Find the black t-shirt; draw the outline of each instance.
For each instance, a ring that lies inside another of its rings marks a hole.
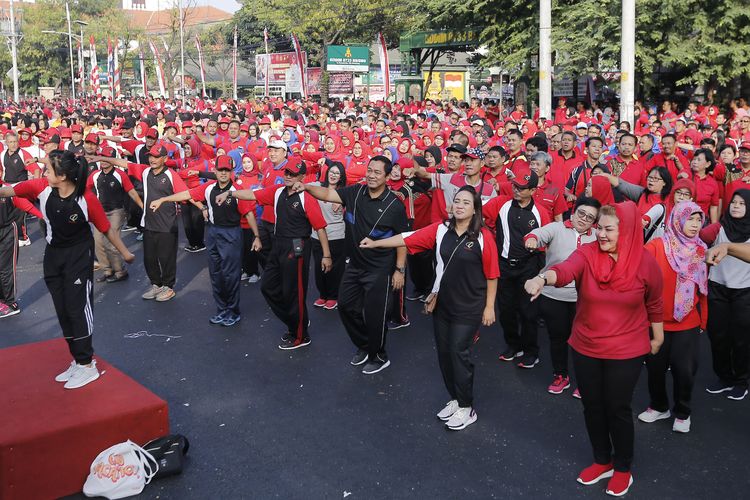
[[[67,150],[77,155],[85,154],[84,153],[83,141],[81,141],[77,146],[72,140],[68,143]]]
[[[29,173],[27,169],[20,149],[11,154],[8,150],[2,153],[2,159],[3,181],[6,183],[11,184],[27,180],[29,179]]]
[[[503,249],[504,238],[508,238],[509,249],[506,258],[524,260],[536,255],[529,252],[525,247],[523,238],[530,232],[540,226],[535,215],[532,210],[534,206],[533,198],[529,204],[524,207],[520,206],[517,201],[513,200],[508,211],[507,218],[507,226],[509,234],[505,234],[505,226],[501,220],[502,214],[498,215],[496,238],[498,249]]]
[[[277,197],[276,208],[276,215],[275,236],[281,238],[305,238],[310,236],[312,231],[312,227],[309,221],[301,200],[302,193],[295,193],[289,197],[287,189],[281,189],[276,192]]]
[[[219,205],[216,202],[217,196],[232,189],[234,185],[230,182],[222,189],[218,183],[213,183],[206,188],[205,196],[210,205],[209,212],[209,219],[214,225],[224,227],[239,227],[241,216],[238,207],[239,200],[229,195],[223,204]]]
[[[107,174],[101,170],[95,171],[91,176],[92,181],[91,184],[105,211],[109,212],[116,209],[124,208],[125,200],[127,195],[126,192],[134,188],[127,175],[123,172],[113,167]]]
[[[395,265],[395,257],[396,253],[394,249],[359,249],[359,243],[363,238],[368,237],[374,240],[384,239],[408,230],[408,223],[404,205],[393,192],[386,188],[377,198],[371,198],[367,186],[362,185],[353,185],[336,190],[345,208],[346,240],[347,256],[351,265],[364,270],[391,273]]]
[[[144,207],[148,207],[153,200],[172,195],[177,192],[186,191],[187,187],[179,176],[168,168],[164,168],[159,174],[155,174],[152,168],[148,167],[143,172],[142,181],[144,185]],[[177,232],[177,205],[173,203],[163,203],[155,212],[150,209],[144,209],[141,224],[146,230],[158,232]]]
[[[446,264],[438,297],[438,308],[437,313],[452,320],[463,320],[470,323],[480,322],[485,305],[487,287],[482,258],[482,250],[478,240],[472,240],[464,238],[465,234],[460,237],[452,230],[448,230],[444,236],[439,249],[442,260]],[[452,260],[447,264],[452,254]],[[460,241],[462,245],[457,248]]]

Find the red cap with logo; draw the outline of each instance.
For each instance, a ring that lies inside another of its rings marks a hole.
[[[146,133],[145,136],[145,137],[155,139],[159,138],[158,137],[158,131],[154,128],[149,128]]]
[[[103,156],[107,157],[112,158],[116,156],[116,152],[114,148],[107,146],[103,146],[100,150],[100,155]]]
[[[742,141],[739,146],[738,149],[743,149],[750,150],[750,141],[746,140],[747,141]]]
[[[74,133],[83,133],[83,126],[79,124],[73,124],[70,128],[71,132]]]
[[[93,143],[98,145],[100,141],[100,139],[98,135],[94,133],[90,133],[86,135],[85,140],[84,142],[88,142]]]
[[[216,170],[233,170],[234,167],[232,158],[228,155],[220,155],[216,157],[216,161],[215,166]]]
[[[149,157],[150,156],[157,157],[162,157],[167,156],[167,150],[163,146],[155,145],[151,147],[151,148],[148,152]]]
[[[179,126],[174,122],[167,122],[164,127],[164,130],[166,130],[170,128],[174,128],[177,131],[179,131]]]
[[[512,183],[516,186],[522,189],[527,189],[536,188],[538,185],[538,177],[536,173],[527,167],[522,167],[515,173],[515,177],[513,178]]]

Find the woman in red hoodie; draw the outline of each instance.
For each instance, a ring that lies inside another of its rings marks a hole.
[[[656,354],[663,343],[663,280],[659,266],[653,256],[644,250],[641,218],[635,203],[624,202],[613,206],[602,207],[599,218],[596,243],[589,243],[574,251],[568,259],[525,283],[526,291],[536,300],[546,284],[562,287],[575,280],[578,291],[577,311],[569,341],[582,400],[587,431],[593,449],[594,463],[582,471],[576,480],[588,486],[609,477],[606,493],[615,496],[625,495],[633,481],[630,471],[634,446],[634,430],[631,406],[633,393],[647,353]]]
[[[664,344],[658,353],[647,358],[650,406],[637,417],[648,424],[671,417],[666,386],[666,372],[671,368],[674,390],[674,420],[673,431],[685,433],[690,431],[691,397],[697,367],[700,332],[706,328],[708,307],[707,298],[708,284],[707,267],[704,261],[707,247],[698,236],[706,217],[700,207],[692,201],[679,203],[671,212],[663,236],[648,243],[644,248],[655,257],[664,278],[663,300],[664,304]]]

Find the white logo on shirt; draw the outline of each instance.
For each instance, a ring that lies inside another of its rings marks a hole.
[[[81,285],[82,283],[79,277],[73,284],[76,285]]]
[[[78,218],[78,214],[71,214],[69,218],[70,222],[76,222]]]

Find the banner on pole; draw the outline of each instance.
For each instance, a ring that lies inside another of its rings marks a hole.
[[[289,67],[293,66],[297,66],[297,56],[295,52],[288,52],[286,53],[256,54],[255,64],[256,72],[256,81],[258,85],[264,85],[267,81],[266,76],[269,75],[268,84],[275,86],[285,85],[286,81],[286,72]],[[302,52],[302,57],[305,68],[307,65],[307,57],[306,52]]]

